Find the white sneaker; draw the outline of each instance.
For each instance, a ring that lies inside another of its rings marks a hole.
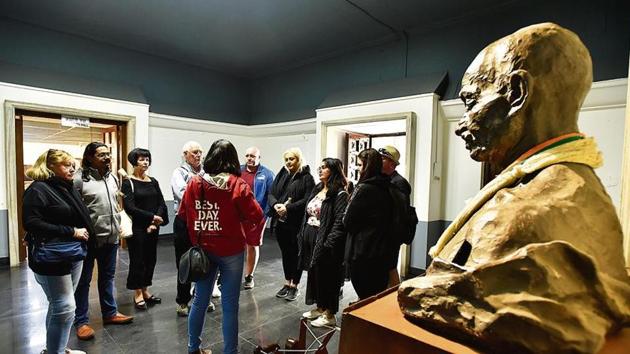
[[[312,321],[311,320],[311,325],[315,327],[335,326],[336,324],[336,317],[334,316],[330,318],[326,317],[325,315],[321,315],[316,319]]]
[[[65,348],[65,354],[86,354],[86,352],[84,351],[78,350],[74,350],[67,348]]]
[[[312,309],[314,310],[311,310],[302,314],[302,317],[310,320],[315,319],[323,315],[323,312],[322,312],[317,309]]]
[[[212,298],[220,298],[221,296],[221,292],[218,287],[216,283],[215,284],[212,293]]]

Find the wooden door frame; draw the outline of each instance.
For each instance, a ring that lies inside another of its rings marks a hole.
[[[4,152],[5,162],[6,189],[8,213],[9,261],[11,267],[20,265],[20,248],[21,242],[19,232],[18,216],[17,173],[17,162],[15,157],[17,156],[17,144],[15,114],[17,109],[77,116],[81,116],[112,121],[119,121],[126,122],[126,126],[123,143],[123,149],[130,150],[134,145],[134,139],[125,139],[128,137],[135,137],[135,122],[136,118],[132,116],[55,106],[44,105],[32,103],[6,100],[4,104],[5,146]]]

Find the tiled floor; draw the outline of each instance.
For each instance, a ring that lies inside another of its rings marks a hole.
[[[158,247],[158,258],[152,291],[163,299],[163,303],[152,307],[145,311],[136,310],[133,305],[131,292],[125,288],[128,265],[128,252],[120,250],[116,277],[117,299],[120,312],[135,315],[133,324],[121,326],[102,324],[95,281],[92,285],[90,295],[90,323],[96,331],[96,338],[90,341],[78,341],[73,330],[68,347],[84,350],[91,354],[106,353],[186,353],[187,335],[187,319],[175,316],[175,295],[176,273],[172,240],[167,236],[160,240]],[[276,292],[283,284],[283,275],[279,249],[274,239],[267,236],[261,250],[261,256],[255,279],[256,286],[253,290],[241,290],[239,320],[239,353],[252,353],[257,345],[278,342],[283,346],[288,336],[297,339],[300,315],[311,308],[304,304],[304,297],[300,296],[297,301],[289,302],[275,297]],[[39,353],[45,346],[45,318],[48,304],[40,286],[36,282],[29,268],[24,265],[18,268],[0,268],[0,349],[0,353]],[[217,311],[207,314],[202,347],[209,347],[213,353],[223,353],[220,302],[215,300]],[[341,300],[341,309],[357,299],[350,283],[345,283],[344,296]],[[336,332],[327,347],[331,354],[336,353],[340,335]],[[307,274],[302,277],[300,288],[304,294]],[[325,330],[316,330],[319,335]]]

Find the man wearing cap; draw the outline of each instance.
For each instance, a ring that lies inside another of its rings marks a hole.
[[[408,181],[396,171],[396,167],[399,165],[400,153],[394,146],[386,145],[385,147],[378,149],[378,150],[382,157],[382,173],[390,178],[390,182],[402,192],[405,197],[407,205],[410,205],[410,201],[411,187]],[[392,255],[392,268],[389,273],[389,278],[388,287],[394,286],[400,283],[400,277],[397,268],[398,256],[399,248],[397,248],[395,254]]]

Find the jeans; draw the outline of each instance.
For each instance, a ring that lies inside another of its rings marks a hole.
[[[35,274],[35,279],[41,286],[49,302],[48,310],[46,318],[46,345],[47,353],[51,354],[64,353],[68,340],[74,317],[75,307],[75,300],[73,295],[79,281],[83,264],[83,261],[79,261],[72,264],[71,273],[63,276],[52,276]]]
[[[210,299],[218,269],[221,273],[222,283],[222,292],[221,299],[223,315],[222,324],[225,354],[236,354],[238,341],[238,316],[241,279],[243,272],[244,252],[232,256],[220,257],[207,253],[211,264],[209,277],[196,283],[194,296],[188,319],[188,333],[189,337],[188,350],[190,352],[198,350],[201,344],[201,334],[203,329],[206,312]]]
[[[102,316],[104,318],[113,317],[117,312],[117,306],[114,295],[114,279],[116,267],[116,263],[118,244],[108,244],[98,248],[92,247],[88,247],[88,252],[83,264],[83,268],[79,282],[75,294],[76,307],[74,324],[77,328],[89,322],[88,310],[89,308],[89,291],[95,259],[98,267],[98,283],[99,298]]]

